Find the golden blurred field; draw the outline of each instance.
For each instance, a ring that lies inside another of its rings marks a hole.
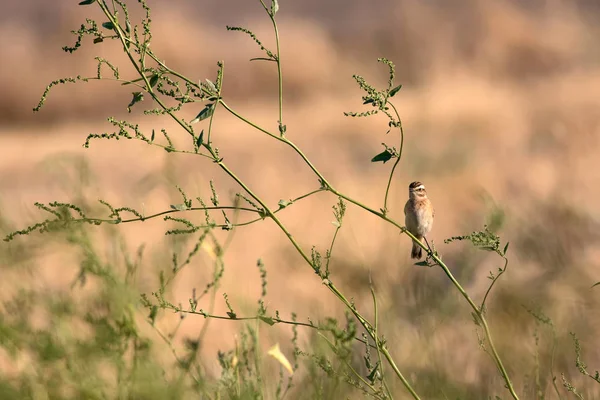
[[[600,287],[590,288],[600,280],[600,169],[597,162],[600,149],[600,7],[596,1],[381,1],[282,2],[278,17],[282,47],[284,118],[288,135],[336,188],[378,210],[382,204],[391,165],[369,162],[382,149],[381,142],[397,146],[395,133],[386,136],[387,121],[379,116],[362,119],[346,118],[343,111],[362,111],[361,94],[351,74],[359,74],[378,86],[385,85],[388,70],[375,59],[385,56],[397,65],[396,81],[404,86],[394,99],[406,133],[404,155],[392,184],[390,214],[400,222],[409,182],[423,180],[437,212],[431,238],[457,278],[474,298],[480,300],[489,284],[488,272],[502,266],[502,259],[461,242],[444,245],[444,238],[482,229],[493,214],[505,214],[499,236],[510,243],[508,272],[497,283],[489,303],[489,319],[500,353],[522,399],[557,398],[549,371],[553,340],[548,326],[538,326],[525,307],[540,310],[552,319],[558,338],[553,370],[564,399],[571,397],[562,387],[561,372],[588,399],[600,399],[600,385],[577,371],[570,331],[578,335],[590,373],[600,369]],[[166,128],[176,144],[188,139],[166,117],[144,116],[140,110],[153,107],[148,98],[127,114],[132,89],[109,82],[93,82],[55,87],[40,113],[31,112],[48,82],[66,76],[96,74],[95,55],[112,60],[127,78],[135,78],[115,41],[92,46],[90,38],[72,56],[59,50],[76,39],[70,34],[87,16],[101,19],[96,8],[39,2],[35,5],[0,2],[8,11],[0,20],[0,51],[3,60],[0,78],[0,234],[47,218],[33,206],[34,202],[102,200],[155,213],[181,201],[175,185],[208,202],[212,178],[224,204],[240,189],[215,164],[199,157],[168,153],[136,141],[93,141],[89,149],[82,148],[86,135],[112,129],[105,117],[129,118],[145,130]],[[469,307],[440,270],[413,266],[409,257],[410,241],[390,226],[351,205],[331,262],[332,279],[365,315],[372,316],[369,276],[373,279],[379,303],[381,327],[399,367],[427,399],[509,397],[491,359],[480,349]],[[274,44],[270,23],[257,2],[234,0],[226,2],[149,2],[153,10],[153,49],[168,65],[195,80],[214,79],[217,60],[225,60],[224,97],[229,106],[258,124],[277,132],[277,75],[273,64],[247,61],[261,53],[246,35],[226,31],[225,24],[250,27],[270,48]],[[217,292],[215,313],[224,315],[227,310],[221,296],[225,291],[237,312],[244,315],[254,313],[261,286],[255,260],[262,258],[268,271],[267,308],[287,318],[294,311],[301,321],[343,316],[343,310],[271,220],[237,229],[226,254],[224,277]],[[214,140],[228,166],[271,206],[318,188],[319,183],[298,155],[219,109],[215,115]],[[84,299],[95,283],[73,289],[69,285],[77,276],[81,254],[64,242],[36,234],[0,245],[0,299],[8,300],[22,289],[36,289],[39,303],[53,296]],[[140,292],[157,291],[159,270],[169,270],[172,248],[191,246],[163,236],[172,225],[158,219],[118,227],[132,253],[147,244],[137,282]],[[313,245],[324,253],[334,233],[332,207],[338,199],[322,192],[281,212],[282,220],[307,252]],[[228,350],[238,343],[242,322],[211,320],[201,356],[208,377],[221,375],[216,350]],[[177,278],[168,300],[186,305],[194,287],[201,290],[212,277],[211,254],[206,248]],[[260,341],[264,353],[278,341],[290,358],[290,327],[262,325]],[[0,339],[0,371],[14,377],[33,363],[24,355],[12,358]],[[138,321],[168,370],[174,363],[171,352],[144,321],[146,310],[139,309]],[[183,320],[175,348],[183,348],[183,337],[195,337],[208,320],[192,315]],[[535,391],[535,329],[539,333],[540,395]],[[177,314],[161,313],[157,325],[166,332],[177,324]],[[99,227],[94,241],[110,259],[114,251]],[[278,378],[277,362],[264,356],[264,369]],[[300,347],[311,343],[311,332],[300,328]],[[298,385],[287,398],[311,398]],[[409,398],[399,382],[392,385],[397,398]],[[37,325],[47,326],[45,315],[31,314]],[[188,107],[182,114],[190,120],[198,110]],[[339,394],[357,399],[362,394],[340,390]],[[187,216],[201,223],[205,214]]]

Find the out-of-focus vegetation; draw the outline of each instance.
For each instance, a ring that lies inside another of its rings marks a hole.
[[[341,113],[359,108],[361,95],[351,77],[357,72],[383,87],[386,78],[375,59],[384,56],[394,61],[402,90],[394,97],[406,131],[404,154],[393,181],[388,206],[391,217],[400,221],[409,181],[423,180],[437,211],[431,238],[448,266],[473,298],[481,301],[489,284],[488,274],[504,264],[500,259],[461,243],[443,244],[443,238],[489,226],[509,243],[509,268],[494,287],[487,302],[488,318],[499,352],[522,399],[559,398],[570,398],[564,382],[586,399],[600,398],[600,385],[593,380],[600,363],[598,340],[600,297],[598,256],[600,252],[597,155],[600,145],[600,56],[597,2],[589,1],[511,1],[423,2],[408,0],[371,3],[352,1],[282,3],[278,17],[282,49],[284,116],[288,134],[335,186],[377,210],[386,187],[390,164],[369,163],[387,139],[385,118],[348,119]],[[0,246],[0,398],[192,398],[199,393],[224,398],[252,398],[258,393],[268,398],[354,398],[361,393],[346,383],[353,367],[367,379],[363,343],[341,339],[336,348],[346,349],[335,356],[326,340],[310,328],[268,324],[261,320],[232,321],[144,308],[140,304],[141,292],[151,298],[161,285],[161,272],[169,279],[175,252],[181,263],[200,241],[201,232],[186,237],[163,236],[169,222],[153,220],[113,227],[87,225],[24,237]],[[143,130],[165,125],[177,145],[187,139],[161,117],[141,115],[141,107],[127,113],[132,88],[93,81],[54,89],[41,113],[30,114],[47,83],[63,76],[95,75],[96,56],[124,63],[121,47],[114,43],[95,46],[88,42],[72,56],[59,49],[74,42],[68,30],[77,29],[89,11],[68,2],[4,3],[9,9],[0,19],[0,51],[4,60],[0,77],[0,233],[6,234],[43,219],[32,203],[57,201],[81,204],[99,215],[109,213],[97,203],[97,198],[152,214],[182,201],[176,185],[191,197],[211,200],[210,180],[216,181],[223,201],[239,190],[214,164],[187,155],[167,153],[136,142],[96,142],[86,151],[81,146],[89,133],[112,131],[104,117],[137,118]],[[410,240],[374,217],[349,206],[330,266],[332,279],[372,319],[371,281],[378,299],[379,327],[398,365],[423,399],[462,399],[509,398],[500,374],[480,345],[470,309],[439,269],[416,267],[409,261]],[[255,315],[260,297],[271,314],[278,310],[282,319],[317,324],[334,315],[344,326],[345,314],[271,221],[265,221],[203,239],[192,262],[177,273],[163,297],[177,307],[197,298],[197,308],[218,315]],[[277,128],[277,75],[272,63],[247,61],[262,54],[245,36],[225,30],[224,24],[248,26],[271,48],[273,44],[270,22],[249,2],[242,0],[219,4],[153,4],[153,50],[172,68],[198,80],[214,76],[215,60],[225,60],[224,99],[254,122]],[[298,196],[319,185],[308,168],[289,150],[222,112],[213,126],[220,153],[245,182],[271,204]],[[331,241],[334,198],[318,193],[280,214],[300,245],[325,250]],[[277,345],[296,369],[288,390],[289,372],[267,351]],[[407,396],[401,384],[391,379],[391,390],[399,399]],[[187,216],[202,223],[203,212]],[[266,270],[267,293],[261,293]]]

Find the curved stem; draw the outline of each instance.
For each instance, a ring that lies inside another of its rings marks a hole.
[[[280,126],[283,125],[283,97],[282,74],[281,64],[280,47],[280,42],[278,28],[273,15],[271,18],[275,33],[276,45],[277,59],[278,81],[278,89],[279,111],[279,122]]]
[[[383,210],[387,213],[388,210],[387,205],[388,200],[389,192],[394,174],[395,170],[401,159],[403,150],[404,138],[404,133],[401,119],[398,112],[396,108],[390,101],[386,102],[391,106],[395,113],[397,118],[400,132],[400,147],[398,152],[398,156],[392,168],[388,181],[385,194],[384,201],[384,205]]]
[[[398,157],[395,162],[392,168],[388,181],[385,194],[384,201],[384,205],[383,209],[387,214],[388,209],[387,206],[388,198],[392,180],[394,173],[395,170],[400,161],[400,158]]]
[[[501,257],[505,260],[505,264],[501,271],[495,276],[492,282],[486,291],[480,307],[481,311],[484,312],[485,304],[487,298],[493,287],[502,274],[503,275],[506,270],[508,263],[508,259],[504,256]]]

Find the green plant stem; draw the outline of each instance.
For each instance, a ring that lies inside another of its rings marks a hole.
[[[282,73],[281,65],[280,46],[280,42],[278,28],[274,18],[275,17],[270,14],[274,29],[276,42],[277,61],[278,79],[278,85],[279,117],[279,124],[283,126],[283,96]]]
[[[508,260],[506,257],[502,255],[502,257],[505,261],[504,267],[502,269],[494,278],[487,290],[481,303],[480,310],[485,311],[485,303],[490,292],[497,281],[500,277],[502,275],[505,273],[508,264]]]
[[[259,0],[261,4],[267,13],[272,23],[274,31],[276,44],[276,59],[278,82],[278,109],[279,119],[278,121],[280,125],[283,125],[283,97],[282,74],[281,64],[280,49],[280,41],[278,28],[277,24],[275,20],[275,16],[269,9],[266,5],[263,0]],[[280,134],[283,136],[283,133]]]
[[[357,378],[374,393],[372,394],[370,393],[363,388],[358,387],[366,393],[364,394],[369,394],[373,396],[377,396],[377,389],[370,383],[360,374],[357,372],[351,364],[347,362],[345,358],[341,357],[340,359],[353,374]],[[337,354],[337,349],[334,343],[324,335],[320,333],[318,335],[325,340],[335,354]]]
[[[384,387],[389,398],[393,400],[393,396],[386,382],[385,377],[384,368],[381,355],[381,345],[375,345],[379,363],[379,367],[381,371],[381,379]],[[371,281],[370,290],[372,295],[374,312],[374,329],[375,337],[379,337],[378,326],[379,317],[377,301],[374,289]]]
[[[400,147],[398,152],[398,156],[391,170],[387,185],[384,200],[384,205],[383,209],[386,214],[388,210],[387,205],[389,193],[394,174],[395,170],[401,159],[403,151],[404,137],[404,133],[402,124],[401,119],[397,110],[395,106],[391,102],[387,101],[387,103],[391,106],[395,113],[397,118],[400,132]]]
[[[323,282],[353,314],[365,329],[370,337],[375,341],[376,345],[381,351],[399,379],[415,400],[421,399],[401,372],[397,366],[393,358],[389,352],[386,346],[384,346],[380,338],[375,335],[375,330],[373,326],[357,311],[355,306],[347,300],[345,296],[340,292],[334,284],[327,280]]]
[[[186,364],[185,361],[180,358],[177,354],[176,350],[173,346],[172,341],[166,336],[153,324],[149,322],[150,325],[157,333],[169,348],[174,357],[177,362],[183,369]],[[201,383],[200,379],[194,375],[190,369],[185,370],[195,382],[200,385]]]
[[[207,140],[208,145],[210,145],[212,141],[211,140],[211,136],[213,124],[213,120],[215,116],[218,102],[213,105],[213,111],[210,117],[208,129]],[[222,62],[220,67],[221,71],[220,69],[221,82],[217,83],[219,84],[217,96],[218,100],[221,96],[221,92],[223,84],[224,76],[223,69],[224,71],[224,63]]]
[[[338,225],[335,231],[328,251],[325,269],[325,277],[328,278],[329,276],[329,267],[331,259],[331,257],[333,249],[338,233],[341,228],[341,225]]]

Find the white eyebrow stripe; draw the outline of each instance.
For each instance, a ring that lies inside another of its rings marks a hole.
[[[425,188],[425,186],[424,185],[420,185],[416,187],[412,190],[426,189]]]

